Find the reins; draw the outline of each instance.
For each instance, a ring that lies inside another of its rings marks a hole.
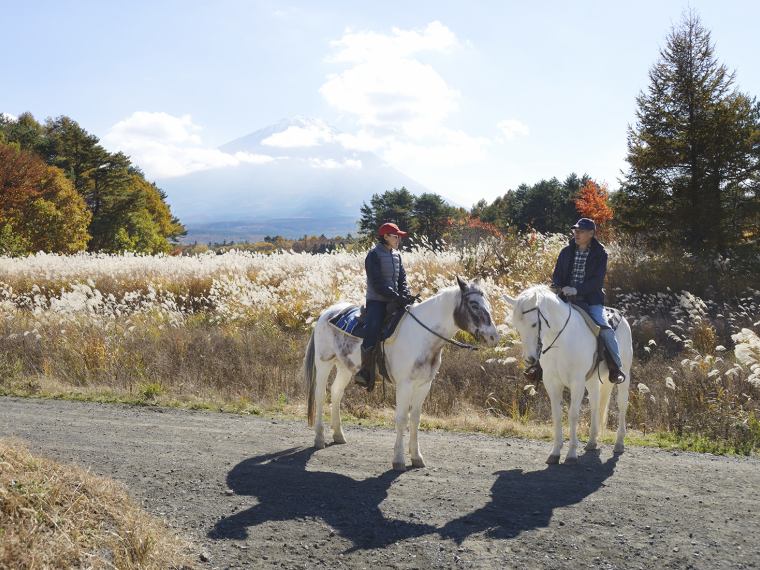
[[[441,335],[426,325],[415,316],[409,309],[409,307],[405,307],[404,309],[406,313],[410,315],[413,319],[425,329],[437,337],[451,344],[456,347],[461,348],[465,348],[471,350],[480,350],[479,346],[476,346],[451,339],[445,337]]]
[[[479,350],[481,349],[477,346],[447,338],[441,335],[426,325],[409,310],[409,306],[404,307],[404,311],[412,317],[422,327],[437,337],[458,348],[464,348],[470,350]],[[462,300],[469,296],[475,295],[484,296],[483,292],[477,291],[471,291],[462,294]]]
[[[416,316],[411,312],[409,306],[405,306],[404,309],[405,313],[412,317],[417,323],[433,335],[450,344],[458,348],[464,348],[470,350],[480,350],[480,347],[445,337],[435,331],[426,325]],[[386,372],[389,376],[391,375],[385,353],[385,340],[380,342],[380,348],[381,358],[383,359]],[[477,291],[475,292],[464,293],[462,296],[463,299],[468,296],[477,294],[483,297],[483,293]],[[385,400],[385,375],[383,375],[383,381],[382,385],[383,391],[383,400]],[[389,379],[395,386],[395,381],[391,376]]]
[[[566,328],[572,315],[572,305],[568,302],[569,314],[562,328],[557,334],[551,344],[544,350],[541,335],[542,329],[541,320],[542,318],[548,329],[551,327],[545,316],[537,305],[530,309],[521,312],[523,315],[535,311],[537,312],[538,334],[538,340],[537,344],[538,346],[539,358],[551,349],[552,349],[559,338]]]

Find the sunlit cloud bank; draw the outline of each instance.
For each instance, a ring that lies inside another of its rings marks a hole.
[[[152,178],[165,178],[184,175],[192,172],[247,163],[264,164],[274,161],[274,157],[267,155],[242,152],[226,153],[216,148],[205,146],[200,136],[201,128],[193,122],[190,114],[178,117],[162,112],[148,112],[138,111],[113,126],[103,139],[104,145],[111,150],[124,152]]]

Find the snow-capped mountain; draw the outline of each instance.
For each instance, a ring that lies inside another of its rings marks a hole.
[[[275,124],[225,144],[218,149],[230,156],[234,165],[191,173],[183,176],[159,180],[158,185],[166,191],[172,210],[192,231],[194,227],[222,222],[251,223],[287,218],[308,220],[309,228],[319,227],[319,220],[359,219],[362,202],[368,202],[372,195],[404,186],[414,193],[426,192],[425,188],[407,176],[391,167],[374,153],[346,149],[344,134],[320,120],[298,117]]]

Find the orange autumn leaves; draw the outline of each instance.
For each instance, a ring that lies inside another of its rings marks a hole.
[[[610,234],[609,222],[613,217],[613,212],[609,205],[609,192],[606,184],[599,185],[592,180],[588,180],[580,189],[575,200],[575,207],[580,216],[590,218],[595,221],[598,233],[604,237]]]

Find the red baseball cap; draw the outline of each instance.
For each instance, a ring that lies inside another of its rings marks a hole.
[[[383,236],[388,234],[392,234],[397,235],[400,237],[404,237],[408,235],[408,232],[401,231],[397,225],[393,223],[384,223],[379,227],[378,232],[379,236]]]

